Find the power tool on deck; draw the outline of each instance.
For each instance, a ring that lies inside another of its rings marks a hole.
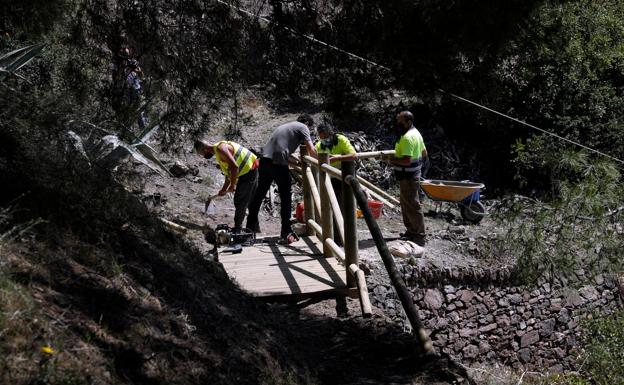
[[[252,245],[255,241],[255,233],[250,230],[245,228],[239,229],[230,228],[227,224],[220,224],[212,231],[205,232],[205,238],[207,242],[214,245],[214,249],[210,252],[214,259],[218,261],[218,248],[224,246],[230,246],[227,248],[220,251],[222,252],[229,252],[233,254],[237,254],[242,252],[242,247]]]
[[[255,233],[248,229],[244,228],[238,230],[231,228],[226,224],[219,224],[215,229],[217,244],[225,246],[228,245],[243,245],[248,246],[252,244],[255,240]]]

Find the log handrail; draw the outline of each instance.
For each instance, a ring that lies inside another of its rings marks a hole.
[[[303,182],[306,222],[309,235],[316,235],[321,242],[324,256],[333,256],[342,262],[346,269],[346,277],[347,287],[357,287],[363,316],[368,318],[373,314],[364,273],[358,266],[359,262],[356,214],[356,201],[360,206],[375,241],[413,328],[424,350],[431,351],[431,343],[426,334],[410,297],[411,308],[404,301],[410,295],[401,279],[404,291],[396,281],[396,267],[391,259],[394,275],[388,264],[382,249],[375,236],[380,236],[388,256],[389,252],[376,222],[371,225],[370,220],[374,221],[363,191],[365,189],[374,197],[391,208],[400,203],[397,199],[355,173],[355,162],[351,159],[336,159],[342,161],[342,171],[328,164],[330,154],[319,154],[318,160],[308,155],[305,148],[301,145],[301,157],[291,155],[296,164],[292,166],[295,172],[300,174]],[[342,211],[331,182],[331,176],[342,180]],[[394,154],[393,150],[359,153],[358,158],[369,158],[384,155]],[[344,249],[336,244],[333,238],[334,232],[338,233],[344,244]],[[332,218],[336,220],[336,229],[334,229]]]
[[[380,157],[383,155],[393,155],[395,154],[395,150],[380,150],[378,151],[361,152],[354,154],[356,155],[358,159],[363,159]]]
[[[392,209],[400,204],[397,198],[380,189],[376,186],[362,177],[360,176],[356,176],[361,183],[365,185],[365,190],[369,192],[374,198],[382,202],[390,208]],[[319,164],[316,159],[305,154],[301,159],[293,155],[291,155],[296,162],[301,162],[313,167],[318,168]],[[322,169],[333,177],[338,179],[342,179],[342,171],[328,164],[323,164]],[[374,186],[374,188],[370,188],[367,186]]]

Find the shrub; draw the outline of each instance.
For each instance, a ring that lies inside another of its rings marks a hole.
[[[598,385],[624,384],[624,312],[620,311],[610,316],[594,318],[585,322],[584,327],[585,352],[583,357],[585,369],[589,374],[592,380]]]
[[[535,200],[519,197],[514,197],[505,201],[495,216],[507,230],[506,234],[492,243],[485,245],[493,256],[507,256],[516,264],[518,274],[514,275],[522,281],[529,282],[543,277],[552,279],[558,276],[566,276],[573,278],[579,269],[595,274],[622,271],[624,267],[620,252],[624,246],[622,223],[624,216],[621,197],[623,192],[620,172],[613,164],[607,161],[592,159],[583,153],[557,153],[557,163],[553,159],[551,172],[554,177],[552,199],[548,204]]]

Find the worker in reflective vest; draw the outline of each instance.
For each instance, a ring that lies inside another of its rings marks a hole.
[[[229,141],[221,141],[212,144],[202,140],[198,140],[195,144],[195,149],[197,153],[208,160],[214,156],[225,178],[224,183],[218,194],[223,196],[228,192],[234,192],[234,203],[235,207],[234,226],[233,232],[240,231],[250,201],[255,193],[258,182],[258,159],[250,150],[237,143]]]
[[[325,124],[320,124],[317,128],[317,132],[319,137],[319,141],[315,145],[318,154],[326,153],[330,153],[330,165],[340,170],[342,160],[357,160],[357,155],[355,149],[347,137],[341,134],[336,133],[333,128]],[[331,178],[331,183],[341,210],[343,211],[342,202],[342,183],[341,179]],[[335,230],[334,240],[338,245],[342,245],[342,241]],[[338,227],[336,221],[334,221],[336,230]]]
[[[428,154],[421,134],[413,125],[414,117],[410,111],[401,111],[396,118],[401,135],[395,146],[395,154],[389,160],[393,167],[395,175],[400,185],[400,200],[402,215],[406,230],[401,236],[406,239],[414,242],[421,246],[425,245],[426,237],[424,217],[418,194],[420,186],[419,181],[423,167],[427,168],[428,162]]]

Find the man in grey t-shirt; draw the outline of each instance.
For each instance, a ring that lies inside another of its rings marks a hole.
[[[291,180],[288,162],[289,157],[301,144],[305,144],[309,154],[316,158],[317,154],[311,139],[310,130],[313,126],[314,122],[311,116],[305,114],[298,117],[297,121],[286,123],[275,129],[267,143],[263,148],[259,168],[259,179],[258,186],[249,206],[249,212],[246,226],[254,232],[260,232],[258,216],[261,205],[273,181],[276,182],[279,192],[281,205],[280,210],[281,224],[280,243],[291,243],[297,239],[292,230],[290,222],[292,208],[291,185]]]

